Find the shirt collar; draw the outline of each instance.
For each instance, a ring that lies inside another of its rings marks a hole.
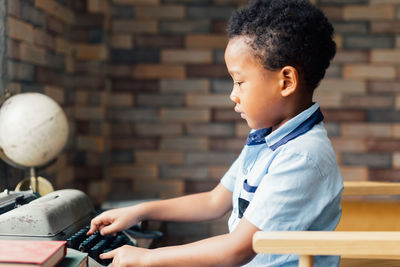
[[[316,124],[323,120],[323,116],[320,111],[318,103],[314,103],[311,107],[305,110],[293,118],[288,121],[276,130],[273,132],[271,132],[271,128],[267,128],[253,131],[250,134],[245,144],[250,146],[265,143],[273,150],[275,150],[280,146],[302,134],[306,132],[312,128]]]

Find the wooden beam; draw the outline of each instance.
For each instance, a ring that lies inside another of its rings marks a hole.
[[[339,255],[356,257],[381,258],[395,258],[399,257],[400,245],[400,232],[345,232],[323,231],[289,231],[267,232],[260,231],[255,233],[253,240],[253,247],[256,253],[279,254],[318,255]]]
[[[343,196],[361,196],[382,195],[400,195],[400,183],[380,182],[346,181],[348,182],[344,182],[344,187]]]

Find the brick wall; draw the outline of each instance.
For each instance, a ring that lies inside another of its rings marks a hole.
[[[227,41],[224,29],[232,10],[246,2],[245,0],[8,0],[8,58],[9,88],[15,92],[30,91],[42,91],[55,98],[65,109],[70,121],[72,135],[65,152],[59,158],[56,164],[45,171],[58,188],[73,186],[85,190],[97,204],[106,198],[169,197],[206,190],[216,185],[242,147],[249,129],[246,124],[232,109],[233,105],[228,98],[232,85],[224,64],[223,53]],[[325,12],[335,27],[338,52],[315,96],[326,117],[325,122],[345,180],[377,180],[400,181],[400,0],[314,0]],[[227,230],[220,224],[197,224],[198,231],[188,237],[185,224],[169,224],[169,231],[187,240]]]
[[[74,187],[87,191],[97,205],[104,200],[108,189],[106,185],[107,149],[107,139],[110,131],[106,116],[106,110],[108,105],[109,81],[107,77],[108,46],[106,42],[107,36],[109,16],[103,11],[108,9],[100,3],[91,4],[85,1],[75,0],[8,0],[5,7],[7,11],[5,19],[7,27],[6,39],[7,45],[7,54],[2,65],[8,74],[6,78],[7,87],[12,94],[23,92],[39,92],[47,94],[58,102],[63,108],[66,113],[69,122],[70,134],[67,146],[54,164],[45,169],[39,169],[39,175],[43,176],[50,180],[56,189]],[[5,172],[7,177],[5,185],[12,190],[27,172],[8,167]]]

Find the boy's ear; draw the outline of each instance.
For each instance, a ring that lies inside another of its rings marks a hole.
[[[298,87],[299,79],[297,69],[291,66],[286,66],[281,69],[280,74],[280,78],[281,96],[286,97],[294,93]]]

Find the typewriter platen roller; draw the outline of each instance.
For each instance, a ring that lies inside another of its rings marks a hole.
[[[72,189],[65,189],[52,192],[44,196],[31,201],[27,204],[15,208],[0,215],[0,239],[54,240],[74,240],[80,231],[83,238],[87,234],[82,232],[90,223],[91,218],[95,215],[95,210],[90,200],[86,194],[78,190]],[[136,240],[124,232],[117,233],[118,245],[130,244],[131,245],[136,245]],[[97,242],[90,241],[86,243],[92,242],[91,247],[95,247],[97,243],[105,243],[116,244],[108,237],[102,237],[98,235],[91,238]],[[89,257],[89,266],[96,266],[107,265],[107,262],[102,262],[95,256]],[[86,245],[85,251],[91,256],[91,252]],[[79,244],[74,248],[79,250],[83,247]],[[99,249],[97,248],[95,254],[99,255]],[[85,242],[84,238],[80,241]]]

